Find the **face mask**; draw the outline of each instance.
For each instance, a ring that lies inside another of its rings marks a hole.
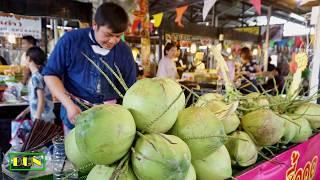
[[[110,51],[111,50],[103,48],[98,45],[91,45],[91,47],[96,54],[99,54],[103,56],[107,55]],[[90,32],[89,35],[89,36],[91,40],[95,43],[96,43],[93,38]]]
[[[110,51],[110,50],[103,48],[99,47],[101,46],[95,45],[91,45],[91,47],[96,54],[99,54],[104,56],[108,54]]]

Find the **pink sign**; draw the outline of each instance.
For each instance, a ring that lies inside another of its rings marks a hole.
[[[292,148],[277,156],[270,161],[261,164],[237,177],[238,180],[320,180],[320,167],[319,163],[320,153],[320,133],[311,138],[307,141]]]

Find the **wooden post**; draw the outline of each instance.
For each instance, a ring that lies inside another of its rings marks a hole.
[[[144,9],[142,10],[140,10],[144,13],[144,17],[142,17],[142,23],[141,42],[141,53],[142,63],[144,70],[144,76],[149,77],[151,72],[150,65],[150,40],[149,23],[150,25],[149,16],[149,4],[148,0],[140,0],[140,9]]]
[[[319,85],[319,77],[320,59],[320,13],[318,14],[317,23],[315,27],[315,35],[314,50],[314,54],[312,62],[311,76],[309,86],[310,91],[309,96],[311,96],[317,93]],[[313,101],[316,102],[316,101],[317,100]]]

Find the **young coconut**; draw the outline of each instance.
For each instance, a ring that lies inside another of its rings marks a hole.
[[[269,146],[279,142],[284,133],[284,120],[278,116],[270,110],[266,109],[262,109],[254,111],[248,113],[242,117],[241,122],[242,126],[244,129],[258,146]]]
[[[210,102],[209,102],[205,105],[204,106],[217,115],[217,116],[222,122],[223,123],[226,134],[228,134],[236,130],[240,124],[240,121],[236,113],[235,112],[231,112],[230,114],[221,115],[224,113],[230,109],[228,108],[234,108],[221,101],[212,101]]]
[[[196,173],[194,168],[192,164],[191,163],[186,177],[184,180],[196,180]]]
[[[292,140],[289,142],[296,143],[300,143],[305,141],[308,140],[309,136],[310,138],[312,134],[312,129],[308,121],[304,118],[298,115],[290,115],[289,113],[289,117],[291,117],[293,121],[299,125],[299,128],[296,134]]]
[[[90,161],[96,164],[101,164],[108,165],[113,163],[118,160],[126,154],[130,148],[132,144],[135,137],[136,129],[133,117],[132,116],[129,111],[122,106],[118,105],[99,105],[92,108],[81,113],[78,117],[76,122],[77,127],[75,130],[75,136],[77,145],[81,153]]]
[[[294,123],[296,122],[292,120],[293,119],[286,115],[284,115],[279,116],[283,119],[284,119],[285,124],[284,127],[284,134],[282,138],[281,139],[281,143],[286,144],[287,144],[291,141],[292,141],[294,137],[295,137],[299,130],[299,125]]]
[[[306,103],[299,106],[294,113],[294,114],[303,116],[303,118],[307,119],[309,122],[312,128],[315,129],[320,128],[320,105],[312,103]]]
[[[200,107],[203,106],[212,101],[223,101],[224,99],[224,98],[221,94],[215,93],[207,93],[205,94],[201,96],[200,96],[195,105],[196,106]]]
[[[177,120],[174,126],[171,131],[171,133],[181,138],[187,144],[190,149],[192,155],[192,159],[202,159],[210,154],[214,151],[222,146],[225,142],[226,136],[222,122],[215,116],[216,115],[206,108],[201,107],[197,107],[193,106],[195,107],[190,107],[185,109],[180,112]]]
[[[98,165],[96,165],[90,172],[88,175],[86,180],[107,180],[111,179],[114,172],[116,168],[116,166]],[[120,176],[116,178],[118,179],[116,180],[137,180],[137,179],[134,174],[130,167],[128,167],[125,171],[118,175]]]
[[[176,120],[178,115],[178,112],[184,108],[185,104],[185,97],[183,92],[179,84],[174,81],[170,79],[158,78],[153,78],[151,79],[147,78],[138,81],[127,91],[124,97],[123,102],[123,106],[129,109],[133,116],[138,130],[150,133],[165,133],[172,127]]]
[[[269,102],[267,98],[266,96],[265,98],[265,96],[261,94],[256,92],[253,92],[251,93],[247,95],[246,94],[246,99],[242,101],[243,106],[248,109],[263,107],[264,108],[268,108],[269,104]]]
[[[229,139],[225,145],[228,150],[233,163],[243,167],[249,166],[257,162],[258,152],[256,146],[248,134],[242,131],[237,131],[233,133],[230,136],[234,138]]]
[[[158,134],[147,134],[145,135],[140,135],[135,145],[131,158],[132,162],[133,170],[135,174],[139,180],[156,180],[160,179],[167,180],[184,180],[187,176],[191,163],[191,156],[190,151],[187,145],[181,139],[177,137],[172,135]]]
[[[224,145],[203,159],[197,160],[192,160],[192,163],[194,167],[196,172],[197,180],[221,180],[231,178],[232,174],[231,160],[228,152],[225,146]]]
[[[76,169],[80,171],[85,173],[90,171],[94,165],[82,154],[80,152],[78,147],[76,143],[75,136],[75,130],[77,127],[73,128],[66,137],[65,140],[65,152],[68,159],[73,165]]]

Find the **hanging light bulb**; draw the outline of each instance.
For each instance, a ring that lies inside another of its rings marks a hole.
[[[230,54],[232,50],[229,46],[226,51],[228,51],[226,52]]]
[[[253,49],[252,55],[255,56],[259,55],[258,54],[258,51],[256,47],[255,49]]]
[[[9,34],[7,37],[8,42],[12,44],[16,44],[16,36],[13,34]]]

